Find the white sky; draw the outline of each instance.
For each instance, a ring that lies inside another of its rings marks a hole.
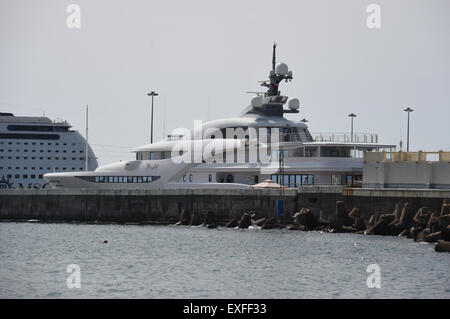
[[[342,132],[350,130],[349,113],[356,112],[355,131],[379,133],[381,142],[398,144],[401,134],[406,148],[406,105],[415,109],[411,116],[411,150],[450,150],[450,0],[326,0],[296,1],[192,0],[187,1],[101,0],[0,0],[0,111],[32,116],[44,114],[52,119],[63,118],[84,134],[85,105],[89,103],[90,115],[89,140],[102,164],[134,157],[127,149],[102,145],[134,147],[150,141],[150,98],[145,94],[153,89],[160,93],[155,102],[155,141],[162,139],[165,119],[166,134],[176,127],[192,128],[194,119],[205,120],[236,116],[248,104],[251,97],[245,90],[260,91],[257,81],[266,79],[271,65],[272,43],[278,42],[278,61],[287,63],[294,74],[294,81],[280,85],[281,93],[300,98],[301,104],[300,114],[287,116],[292,119],[308,118],[311,132]],[[70,29],[66,26],[67,6],[72,3],[81,5],[81,29]],[[370,29],[366,26],[367,6],[372,3],[381,5],[381,29]]]

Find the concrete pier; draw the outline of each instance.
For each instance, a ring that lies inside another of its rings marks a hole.
[[[54,189],[38,190],[24,189],[22,190],[4,190],[0,192],[0,220],[23,220],[34,219],[50,221],[87,221],[132,222],[172,223],[178,221],[182,210],[202,216],[209,211],[214,212],[217,221],[224,221],[234,218],[240,218],[243,213],[252,210],[265,217],[276,217],[277,202],[280,198],[280,191],[272,189],[245,189],[233,190],[229,189],[213,190],[149,190],[127,189],[122,190],[112,189]],[[284,190],[285,208],[289,211],[295,211],[297,203],[297,189]]]
[[[25,220],[34,219],[46,221],[93,221],[118,222],[174,223],[178,221],[182,210],[204,216],[210,211],[214,213],[217,222],[225,222],[231,219],[239,219],[244,212],[254,211],[261,217],[276,217],[277,202],[280,198],[280,189],[243,189],[199,190],[187,189],[183,190],[93,189],[47,189],[43,190],[25,189],[0,190],[0,220]],[[444,199],[450,199],[450,190],[424,189],[391,189],[347,188],[343,186],[309,186],[296,189],[285,189],[284,194],[284,203],[285,211],[292,215],[303,207],[308,208],[316,215],[334,212],[337,201],[343,201],[348,212],[354,207],[360,208],[363,217],[391,213],[394,209],[397,202],[408,203],[416,210],[423,206],[427,206],[433,211],[440,211]]]
[[[297,207],[309,207],[316,215],[321,210],[326,214],[334,211],[335,207],[336,201],[344,201],[347,210],[357,207],[361,210],[363,218],[392,212],[395,208],[395,204],[399,202],[403,203],[408,202],[412,208],[416,210],[424,206],[428,207],[433,211],[439,212],[444,199],[450,199],[450,189],[403,189],[399,188],[395,189],[391,188],[351,188],[343,186],[305,186],[298,189]]]
[[[393,211],[395,203],[399,202],[403,203],[408,202],[414,210],[416,210],[424,206],[430,208],[431,211],[440,212],[442,204],[445,199],[450,199],[450,190],[448,189],[443,190],[433,189],[399,189],[386,188],[382,189],[376,188],[364,188],[360,189],[354,188],[348,188],[343,190],[343,196],[347,206],[359,207],[364,212],[364,216],[381,214]]]

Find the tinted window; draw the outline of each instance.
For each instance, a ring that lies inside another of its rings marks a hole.
[[[60,132],[66,132],[68,131],[68,127],[57,127],[53,126],[33,125],[8,125],[7,127],[8,131],[34,131],[53,132],[53,131]]]

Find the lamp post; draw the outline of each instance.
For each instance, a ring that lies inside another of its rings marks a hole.
[[[88,167],[89,161],[88,163],[89,157],[89,148],[88,139],[88,105],[86,105],[86,135],[85,152],[85,170],[88,171]]]
[[[280,226],[282,226],[283,222],[284,202],[284,187],[289,187],[289,185],[284,185],[284,154],[282,149],[280,149],[279,152],[279,170],[280,198],[277,202],[277,218],[280,218]]]
[[[155,96],[159,96],[157,95],[159,94],[154,91],[149,92],[151,93],[147,93],[147,95],[152,97],[151,115],[151,143],[153,143],[153,112],[154,98]]]
[[[354,117],[355,117],[357,116],[353,113],[351,113],[347,116],[351,117],[351,142],[353,142],[353,121]]]
[[[410,118],[410,112],[414,112],[412,111],[414,110],[409,107],[408,107],[403,111],[407,112],[408,115],[407,120],[407,152],[409,152],[409,134]]]

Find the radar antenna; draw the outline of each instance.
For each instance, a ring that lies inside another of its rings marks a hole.
[[[272,66],[272,71],[275,72],[276,60],[276,44],[274,41],[273,47],[273,51]]]

